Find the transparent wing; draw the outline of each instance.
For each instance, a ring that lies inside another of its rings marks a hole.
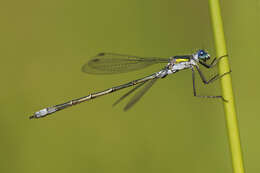
[[[124,111],[126,111],[130,109],[134,104],[138,102],[141,98],[152,86],[157,80],[159,78],[155,78],[151,80],[152,81],[147,82],[145,86],[134,95],[124,108]]]
[[[166,63],[170,60],[166,58],[162,58],[148,57],[146,58],[128,55],[119,54],[111,53],[101,53],[91,59],[85,64],[82,67],[82,71],[86,73],[93,74],[110,74],[123,73],[131,71],[139,70],[154,64],[159,63]]]
[[[125,94],[118,99],[113,105],[114,106],[121,102],[121,101],[132,93],[137,89],[146,83],[148,81],[144,82],[136,86]]]

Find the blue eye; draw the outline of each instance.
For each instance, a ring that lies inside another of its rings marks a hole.
[[[205,61],[209,59],[210,59],[210,55],[206,52],[204,50],[200,49],[199,51],[198,49],[197,55],[199,59]]]

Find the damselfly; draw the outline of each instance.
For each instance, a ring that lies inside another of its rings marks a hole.
[[[96,56],[90,60],[82,67],[82,71],[86,73],[93,74],[111,74],[122,73],[142,69],[151,65],[159,63],[163,63],[168,64],[159,71],[143,78],[139,79],[117,86],[110,88],[100,92],[92,93],[86,96],[66,102],[65,103],[46,108],[34,113],[30,118],[41,118],[58,111],[83,102],[120,90],[128,87],[136,85],[136,86],[121,97],[113,104],[115,105],[117,104],[137,89],[143,86],[143,88],[137,92],[134,96],[127,104],[124,108],[124,110],[127,110],[133,106],[152,86],[158,79],[164,78],[168,75],[173,74],[181,70],[187,69],[191,69],[192,73],[193,88],[193,92],[194,96],[208,98],[219,98],[226,101],[222,96],[207,96],[197,95],[196,91],[195,82],[195,70],[197,70],[204,84],[208,84],[222,77],[230,72],[230,71],[220,75],[218,74],[208,80],[207,80],[202,72],[198,66],[201,65],[207,68],[212,68],[218,63],[220,59],[227,56],[227,55],[222,56],[218,58],[214,58],[209,64],[205,62],[210,59],[210,55],[206,51],[202,50],[198,50],[196,53],[189,55],[174,56],[169,58],[165,58],[149,57],[145,58],[136,56],[127,55],[110,53],[101,53]]]

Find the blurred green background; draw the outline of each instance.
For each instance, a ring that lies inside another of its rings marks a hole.
[[[91,57],[100,52],[112,52],[146,56],[169,57],[174,55],[191,53],[199,48],[205,48],[214,56],[214,46],[207,1],[159,1],[121,0],[97,1],[81,0],[77,1],[67,0],[27,0],[21,1],[16,0],[2,2],[0,8],[0,52],[1,62],[0,146],[0,172],[5,173],[88,172],[92,173],[111,172],[115,173],[120,172],[161,172],[228,173],[232,172],[222,101],[194,98],[192,92],[191,71],[185,71],[158,81],[134,108],[126,112],[122,111],[126,101],[114,108],[110,105],[128,89],[65,110],[43,119],[29,121],[28,116],[42,108],[54,105],[120,84],[144,76],[161,69],[161,64],[140,71],[117,75],[88,75],[81,72],[81,66]],[[245,164],[246,172],[260,172],[259,158],[260,146],[259,73],[260,58],[257,53],[259,42],[260,0],[241,1],[221,1],[225,31],[231,66]],[[219,86],[217,81],[214,87],[203,93],[213,95]]]

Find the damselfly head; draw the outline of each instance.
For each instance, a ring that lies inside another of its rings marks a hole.
[[[203,60],[204,62],[210,59],[210,55],[205,51],[203,50],[199,50],[197,53],[198,58],[199,60]]]

